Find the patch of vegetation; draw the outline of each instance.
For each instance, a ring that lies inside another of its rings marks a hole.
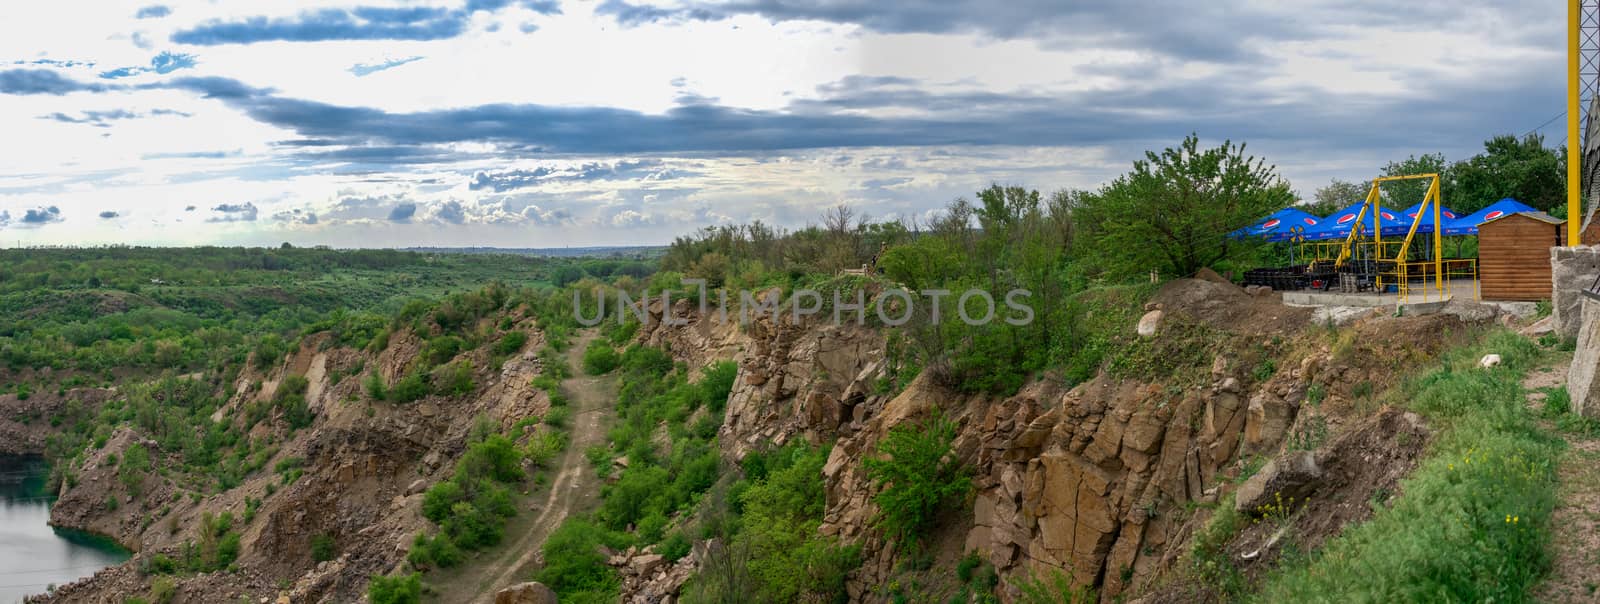
[[[585,373],[592,375],[602,375],[610,372],[620,364],[620,358],[613,347],[601,339],[590,342],[583,355],[583,365]]]
[[[421,603],[422,587],[420,573],[413,572],[408,574],[395,576],[374,576],[369,584],[367,595],[371,604],[417,604]]]
[[[972,485],[969,473],[954,456],[952,447],[956,432],[956,424],[939,416],[913,424],[895,426],[878,446],[877,457],[870,457],[863,461],[868,475],[880,492],[873,498],[880,511],[876,523],[886,536],[903,544],[916,543],[930,528],[940,512],[952,504],[962,502],[970,493]]]
[[[1302,562],[1290,562],[1270,575],[1255,598],[1261,601],[1528,601],[1528,590],[1548,569],[1549,517],[1555,503],[1554,463],[1561,445],[1540,431],[1524,404],[1521,376],[1539,355],[1534,343],[1507,331],[1492,333],[1482,344],[1445,355],[1443,367],[1404,385],[1411,406],[1445,428],[1415,472],[1401,484],[1403,495],[1359,526],[1350,527]],[[1502,355],[1502,365],[1489,369],[1478,368],[1475,361],[1487,351]]]

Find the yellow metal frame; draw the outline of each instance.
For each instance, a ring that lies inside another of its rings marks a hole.
[[[1381,177],[1373,179],[1369,192],[1344,243],[1336,260],[1336,266],[1342,266],[1364,242],[1365,218],[1368,212],[1372,212],[1372,237],[1369,245],[1372,252],[1371,257],[1378,262],[1393,262],[1396,267],[1393,271],[1379,274],[1375,285],[1379,292],[1383,291],[1385,275],[1397,278],[1399,285],[1397,289],[1407,288],[1406,264],[1423,264],[1407,262],[1407,257],[1424,212],[1433,211],[1433,226],[1432,233],[1434,288],[1442,298],[1445,291],[1443,257],[1443,228],[1441,207],[1440,178],[1438,173]],[[1393,256],[1388,255],[1382,234],[1381,187],[1382,183],[1417,179],[1431,179],[1418,214]]]
[[[1567,124],[1567,246],[1576,246],[1581,243],[1579,235],[1581,224],[1581,176],[1582,162],[1581,157],[1582,141],[1579,131],[1580,106],[1579,101],[1581,90],[1579,79],[1580,29],[1581,11],[1580,0],[1568,0],[1568,29],[1567,33],[1568,53],[1567,73],[1568,77]]]

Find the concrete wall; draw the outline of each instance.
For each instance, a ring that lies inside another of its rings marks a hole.
[[[1588,299],[1579,292],[1590,288],[1600,273],[1600,246],[1551,247],[1552,280],[1554,288],[1552,296],[1553,324],[1556,333],[1564,337],[1577,337],[1584,318],[1582,301]]]

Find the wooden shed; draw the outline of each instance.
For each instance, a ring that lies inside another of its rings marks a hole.
[[[1552,281],[1550,248],[1563,244],[1565,221],[1541,212],[1522,212],[1500,216],[1479,225],[1479,267],[1481,294],[1484,300],[1517,301],[1533,301],[1550,299],[1552,294]]]

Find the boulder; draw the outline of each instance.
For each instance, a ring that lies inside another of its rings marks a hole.
[[[1155,336],[1159,328],[1161,322],[1164,316],[1164,311],[1158,310],[1153,310],[1146,313],[1139,321],[1136,330],[1138,335],[1146,338]]]
[[[1553,287],[1552,296],[1552,318],[1555,333],[1563,337],[1577,337],[1582,324],[1586,297],[1579,292],[1592,286],[1597,275],[1600,271],[1600,246],[1579,246],[1575,247],[1554,247],[1550,249],[1551,257]]]
[[[1571,408],[1573,413],[1590,418],[1600,418],[1600,302],[1586,299],[1584,303],[1587,307],[1584,312],[1588,318],[1580,331],[1568,375],[1568,391],[1571,398]]]
[[[526,582],[501,590],[495,594],[494,604],[557,604],[558,600],[555,593],[549,587],[537,582]]]
[[[1292,499],[1302,501],[1320,485],[1323,477],[1323,471],[1316,461],[1314,453],[1309,451],[1291,451],[1269,462],[1240,486],[1235,495],[1235,510],[1243,513],[1256,515],[1260,507],[1281,499],[1286,502]]]

